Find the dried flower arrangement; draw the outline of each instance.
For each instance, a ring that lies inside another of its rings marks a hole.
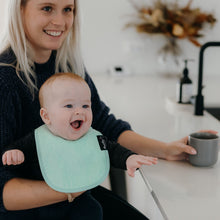
[[[205,24],[209,24],[212,28],[217,20],[211,13],[207,13],[203,12],[198,8],[191,9],[192,0],[190,0],[185,7],[180,7],[177,2],[173,3],[163,3],[162,0],[155,0],[153,7],[147,6],[139,6],[132,1],[131,2],[134,8],[137,12],[136,20],[131,22],[126,25],[126,27],[135,27],[138,32],[150,34],[161,34],[169,39],[169,43],[162,48],[165,52],[169,50],[175,55],[179,53],[179,49],[175,39],[187,39],[195,45],[197,46],[201,46],[197,39],[198,38],[203,36],[200,32],[205,26]]]

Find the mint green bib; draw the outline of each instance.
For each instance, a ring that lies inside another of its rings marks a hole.
[[[93,188],[102,183],[108,175],[110,166],[108,151],[106,149],[101,149],[97,136],[101,136],[101,133],[91,128],[83,137],[75,141],[70,141],[54,135],[49,131],[46,125],[43,125],[35,130],[35,136],[37,152],[41,171],[44,179],[49,186],[55,190],[60,192],[71,193],[83,191]]]

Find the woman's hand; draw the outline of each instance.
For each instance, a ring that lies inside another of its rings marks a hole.
[[[79,196],[83,194],[85,191],[81,191],[83,192],[70,193],[71,195],[74,199]]]
[[[71,193],[67,193],[67,198],[69,202],[73,202],[75,199],[77,197],[84,193],[86,191],[81,191],[83,192]]]
[[[193,155],[196,154],[196,150],[192,147],[188,145],[187,146],[188,140],[188,136],[185,137],[177,141],[172,142],[168,143],[167,142],[166,153],[165,159],[170,160],[183,160],[188,159],[189,154]],[[214,134],[215,134],[219,133],[213,130],[201,130],[197,132],[206,132]]]
[[[189,154],[193,155],[196,154],[196,150],[187,144],[188,140],[188,136],[185,137],[177,141],[172,142],[168,143],[167,144],[166,151],[165,155],[166,155],[164,159],[169,160],[183,160],[187,159]]]

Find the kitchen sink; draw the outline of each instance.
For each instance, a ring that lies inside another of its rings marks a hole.
[[[220,120],[220,107],[205,107],[205,110],[209,113],[214,117],[219,120]]]

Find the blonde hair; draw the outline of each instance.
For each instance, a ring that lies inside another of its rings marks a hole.
[[[3,38],[2,47],[2,52],[7,49],[11,47],[16,57],[15,62],[8,65],[15,67],[18,77],[29,87],[31,93],[34,98],[34,93],[37,89],[36,82],[36,77],[33,56],[33,51],[30,44],[26,38],[22,21],[21,11],[21,7],[25,7],[29,0],[7,0],[9,5],[7,30]],[[55,73],[60,72],[74,72],[84,78],[84,67],[81,54],[80,45],[80,23],[79,0],[74,0],[75,7],[74,14],[74,22],[72,28],[64,41],[62,45],[57,51],[56,55],[55,68]],[[21,79],[21,73],[23,74]]]
[[[86,82],[82,77],[78,75],[73,73],[68,72],[66,73],[57,73],[53,75],[46,80],[41,87],[39,91],[39,98],[40,106],[43,107],[44,105],[44,95],[46,94],[46,90],[48,87],[49,86],[53,84],[56,80],[61,79],[71,80],[71,79],[79,82],[83,82],[86,83]]]

